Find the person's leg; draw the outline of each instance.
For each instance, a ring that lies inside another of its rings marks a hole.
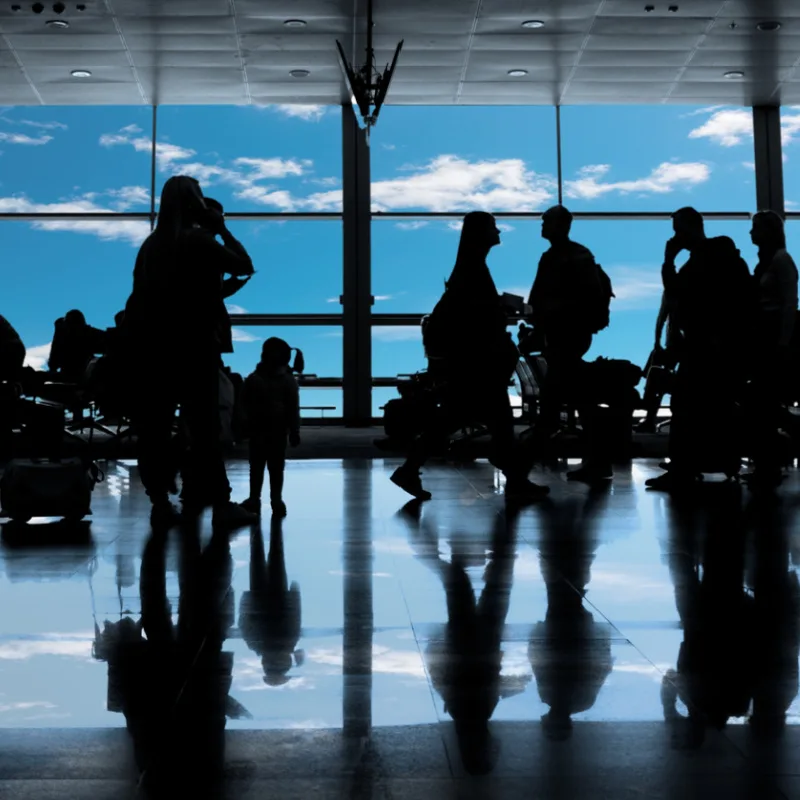
[[[187,506],[205,505],[224,506],[230,502],[231,490],[225,469],[223,449],[220,437],[221,428],[219,406],[219,375],[218,366],[214,358],[197,359],[185,364],[181,372],[181,416],[185,423],[191,444],[192,470],[186,475],[194,485],[185,488]]]
[[[270,442],[267,452],[267,466],[269,473],[271,509],[279,515],[285,515],[286,509],[282,495],[283,491],[287,441],[285,434]]]
[[[508,388],[499,381],[492,381],[474,390],[473,404],[478,420],[486,425],[491,438],[490,463],[502,471],[506,477],[506,493],[510,498],[524,495],[534,499],[549,493],[548,487],[538,485],[528,480],[528,475],[533,465],[534,453],[524,451],[515,437],[513,412],[508,395]]]
[[[176,411],[176,403],[171,380],[163,372],[159,372],[160,378],[155,378],[156,372],[151,372],[147,377],[137,381],[138,390],[133,409],[132,423],[137,439],[137,460],[140,479],[153,506],[154,521],[171,522],[175,514],[169,499],[175,476],[169,459],[164,457],[171,449],[172,427]]]
[[[251,436],[249,443],[249,482],[250,488],[249,499],[260,503],[263,486],[265,470],[267,463],[266,449],[263,441],[257,436]]]
[[[748,422],[752,440],[752,456],[754,464],[753,478],[758,482],[779,483],[781,479],[780,434],[781,398],[780,385],[782,366],[779,362],[775,348],[764,348],[759,354],[757,369],[752,381],[749,407]]]

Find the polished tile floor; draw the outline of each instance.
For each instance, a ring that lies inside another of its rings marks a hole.
[[[163,534],[148,526],[148,505],[132,462],[111,462],[94,498],[92,523],[76,530],[50,519],[4,528],[0,559],[0,798],[258,797],[401,798],[800,798],[800,701],[797,697],[800,636],[800,529],[797,516],[800,476],[793,474],[775,497],[757,498],[744,489],[710,479],[680,501],[644,491],[644,480],[658,472],[656,462],[636,461],[603,493],[567,483],[558,472],[541,476],[553,489],[547,502],[516,512],[504,507],[499,480],[489,465],[430,467],[424,477],[435,498],[419,508],[389,482],[392,461],[292,461],[286,471],[287,519],[226,535],[212,534],[210,518]],[[229,464],[236,499],[246,496],[247,464]]]

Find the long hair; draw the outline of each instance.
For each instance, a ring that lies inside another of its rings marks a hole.
[[[188,176],[173,176],[166,181],[162,190],[154,237],[161,242],[173,243],[179,238],[180,233],[193,225],[197,219],[199,213],[205,206],[202,190],[196,179]]]
[[[464,289],[473,289],[484,283],[487,276],[492,279],[485,261],[496,226],[494,217],[489,212],[475,211],[469,213],[464,217],[455,266],[446,284],[447,288],[459,290]]]
[[[753,218],[753,225],[762,224],[769,233],[769,244],[772,249],[785,249],[786,245],[786,240],[784,223],[782,218],[777,212],[770,210],[763,210],[756,213]]]

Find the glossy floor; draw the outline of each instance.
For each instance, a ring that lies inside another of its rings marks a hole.
[[[435,498],[419,509],[389,482],[392,461],[292,461],[286,475],[287,520],[213,537],[210,518],[166,533],[150,531],[147,503],[132,462],[111,463],[94,496],[92,525],[76,529],[47,519],[4,529],[0,581],[0,798],[133,798],[165,791],[169,796],[423,798],[427,797],[664,798],[800,798],[800,701],[797,697],[800,632],[800,530],[797,518],[800,476],[792,475],[775,497],[759,498],[736,486],[709,480],[680,501],[647,492],[643,481],[658,472],[656,462],[634,462],[605,492],[567,483],[557,472],[540,477],[553,488],[550,500],[517,513],[505,508],[498,479],[489,465],[429,468],[424,477]],[[247,464],[233,461],[229,469],[236,499],[247,495]]]

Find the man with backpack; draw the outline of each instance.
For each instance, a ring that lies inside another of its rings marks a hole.
[[[706,237],[702,214],[687,206],[672,214],[674,235],[666,244],[662,276],[669,313],[682,337],[677,356],[678,366],[672,391],[669,445],[670,471],[646,482],[649,488],[660,490],[684,488],[705,471],[724,472],[731,476],[738,474],[741,454],[736,443],[736,411],[743,387],[742,353],[750,336],[754,315],[750,272],[734,243],[728,236]],[[689,251],[689,260],[678,270],[674,261],[683,250]],[[713,408],[713,425],[707,424]]]
[[[564,206],[557,205],[547,210],[542,217],[542,237],[550,242],[550,248],[542,255],[528,301],[531,308],[530,321],[545,340],[543,353],[547,366],[547,380],[543,388],[538,431],[546,439],[558,432],[562,405],[574,401],[576,406],[584,404],[585,387],[580,386],[582,359],[591,347],[593,335],[609,325],[610,301],[614,296],[610,280],[589,249],[570,239],[573,216]],[[610,466],[585,464],[595,477],[610,478]]]

